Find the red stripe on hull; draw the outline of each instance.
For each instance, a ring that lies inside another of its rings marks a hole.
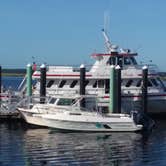
[[[61,77],[59,76],[63,77],[61,76],[66,77],[80,77],[80,75],[78,74],[48,74],[45,76],[50,77]],[[40,74],[35,74],[32,76],[36,76],[40,77]],[[86,75],[86,77],[92,77],[92,75],[88,74],[90,75]]]
[[[0,96],[0,98],[9,98],[8,94],[7,96]]]
[[[149,94],[148,97],[166,97],[166,94],[159,94],[155,95],[153,94]],[[123,98],[130,98],[134,97],[141,98],[143,96],[140,95],[136,95],[138,96],[134,95],[130,95],[124,96],[122,95]],[[104,98],[109,98],[109,96],[104,96]]]
[[[148,76],[158,76],[158,74],[148,74]],[[142,74],[138,74],[138,76],[142,76]]]

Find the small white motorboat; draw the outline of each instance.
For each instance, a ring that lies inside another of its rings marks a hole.
[[[142,129],[143,125],[135,123],[133,116],[127,114],[117,113],[103,113],[102,106],[98,106],[96,102],[96,98],[94,97],[80,96],[82,97],[74,97],[76,98],[68,97],[63,97],[57,98],[53,100],[52,98],[47,102],[44,104],[30,104],[28,108],[23,107],[18,109],[23,117],[28,123],[43,126],[45,126],[61,130],[76,131],[102,132],[119,131],[123,131],[127,132],[132,131],[138,131]],[[84,99],[85,104],[85,108],[80,107],[80,102]]]

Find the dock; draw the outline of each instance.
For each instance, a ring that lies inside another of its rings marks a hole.
[[[12,111],[14,112],[7,111],[3,112],[5,111],[0,111],[0,120],[11,119],[21,119],[21,117],[18,111]]]
[[[5,119],[20,119],[21,117],[19,111],[17,109],[17,105],[20,99],[21,98],[19,98],[13,94],[12,96],[10,93],[1,93],[0,96],[1,94],[0,109],[0,120]]]

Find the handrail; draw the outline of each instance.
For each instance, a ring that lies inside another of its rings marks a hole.
[[[18,88],[19,92],[22,88],[24,84],[25,86],[26,80],[26,76],[25,76],[22,81]]]

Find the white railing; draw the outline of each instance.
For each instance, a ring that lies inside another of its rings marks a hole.
[[[18,91],[22,91],[21,92],[25,90],[26,82],[26,76],[25,76],[18,88]]]

